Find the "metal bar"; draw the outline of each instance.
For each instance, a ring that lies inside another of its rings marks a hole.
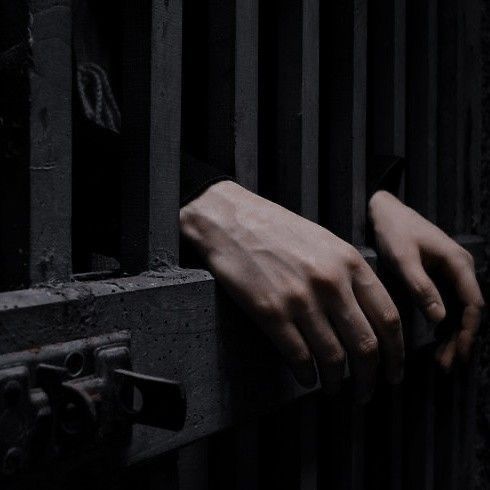
[[[257,162],[258,78],[258,0],[247,1],[243,0],[228,0],[224,2],[213,0],[207,5],[207,13],[209,21],[208,30],[208,97],[207,110],[208,116],[207,157],[211,163],[235,173],[240,184],[253,191],[257,190]]]
[[[326,77],[321,83],[325,91],[324,104],[322,104],[321,136],[322,140],[320,178],[322,183],[320,211],[325,214],[321,220],[329,229],[355,245],[363,245],[365,232],[366,180],[366,93],[367,71],[367,0],[349,0],[341,2],[333,2],[322,10],[323,25],[322,30],[322,71]]]
[[[479,56],[479,3],[475,1],[452,0],[439,4],[439,123],[438,127],[439,147],[439,165],[438,204],[440,225],[447,231],[454,233],[469,233],[474,226],[471,218],[478,205],[478,179],[480,164],[480,135],[481,131],[480,112],[481,98]]]
[[[32,0],[3,8],[2,21],[11,24],[1,27],[8,40],[9,28],[16,34],[23,33],[19,43],[10,48],[11,63],[4,63],[2,98],[0,102],[0,114],[2,121],[3,158],[5,162],[5,173],[1,186],[0,273],[3,289],[15,288],[49,282],[69,280],[71,273],[71,105],[72,80],[71,59],[71,2],[65,0],[55,3],[44,0]]]
[[[459,445],[460,450],[459,457],[459,470],[458,481],[461,488],[472,490],[475,486],[475,472],[477,464],[476,460],[477,440],[477,422],[478,418],[477,411],[478,386],[479,380],[478,368],[479,362],[479,351],[481,346],[479,346],[468,365],[464,366],[461,373],[461,389],[459,393],[460,397],[458,401],[461,411],[459,428],[460,432]]]
[[[408,204],[427,218],[435,222],[437,215],[437,68],[437,0],[416,0],[408,2],[407,11],[408,34],[407,39],[407,94],[408,98],[407,111],[407,159],[406,182],[406,199]]]
[[[360,490],[364,488],[364,420],[365,412],[363,407],[353,404],[349,384],[345,382],[342,393],[337,398],[323,398],[319,408],[322,414],[319,430],[318,488],[336,488],[348,490]]]
[[[413,355],[407,362],[406,375],[404,385],[404,401],[403,405],[404,422],[403,473],[404,488],[426,490],[432,490],[434,486],[434,380],[435,370],[433,348],[428,348],[423,352]]]
[[[57,2],[54,7],[52,1],[32,0],[29,5],[31,18],[30,30],[33,67],[30,71],[31,97],[31,104],[30,211],[30,276],[31,284],[49,281],[67,281],[71,273],[71,93],[72,80],[71,59],[71,2],[67,1]]]
[[[370,105],[372,148],[373,158],[405,158],[405,109],[406,83],[405,79],[406,63],[406,7],[405,0],[371,0],[369,4],[369,21],[370,25],[369,52],[369,63]]]
[[[264,194],[295,212],[314,221],[318,221],[318,128],[319,104],[319,0],[287,0],[261,3],[261,152],[261,189]]]
[[[258,44],[259,40],[258,27],[259,23],[258,19],[259,9],[258,0],[236,0],[236,12],[235,27],[236,33],[235,68],[235,170],[237,181],[246,188],[254,192],[258,191],[258,67],[259,61]]]
[[[317,488],[317,396],[311,395],[263,418],[260,425],[260,475],[262,488],[276,488],[296,490],[312,490]]]
[[[124,2],[123,103],[122,107],[124,158],[122,176],[122,264],[125,271],[132,273],[174,265],[178,262],[179,232],[179,185],[180,151],[181,83],[182,9],[182,0],[145,0],[138,3],[128,0]]]
[[[368,490],[388,489],[393,490],[401,490],[402,486],[402,401],[401,390],[399,386],[393,387],[384,382],[380,382],[371,403],[367,406],[366,415],[365,470],[366,468],[365,485]]]
[[[180,490],[209,490],[209,477],[208,473],[209,469],[208,439],[205,438],[191,444],[179,450],[179,457],[178,461]]]
[[[452,374],[437,373],[435,384],[435,478],[435,484],[436,488],[442,488],[450,490],[456,490],[460,488],[459,478],[460,450],[460,426],[461,422],[460,411],[460,373],[457,368]]]
[[[209,457],[210,463],[209,488],[220,490],[259,490],[259,438],[257,422],[253,421],[238,426],[212,436],[209,442]]]

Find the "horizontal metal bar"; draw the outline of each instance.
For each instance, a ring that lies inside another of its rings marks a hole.
[[[132,332],[134,368],[139,372],[183,381],[187,389],[189,404],[189,414],[184,430],[176,434],[137,426],[132,446],[127,452],[126,463],[134,463],[178,447],[274,409],[308,392],[297,385],[279,354],[265,337],[244,316],[231,302],[218,300],[214,281],[211,275],[204,271],[174,269],[164,273],[153,273],[132,277],[93,282],[74,282],[63,286],[24,290],[0,294],[0,354],[36,348],[41,346],[125,330]],[[470,249],[478,259],[485,242],[477,237],[463,237],[459,240]],[[375,266],[375,253],[368,250],[363,253]],[[433,336],[426,335],[418,345],[424,345],[433,341]]]

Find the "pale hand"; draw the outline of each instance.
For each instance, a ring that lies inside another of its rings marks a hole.
[[[369,217],[372,223],[380,256],[405,283],[419,307],[429,321],[439,323],[446,315],[446,310],[440,293],[429,275],[430,271],[436,271],[444,276],[451,284],[464,307],[459,330],[454,333],[450,340],[438,349],[437,358],[441,366],[449,371],[456,357],[467,361],[481,320],[484,301],[476,278],[473,257],[440,229],[386,191],[378,191],[369,201]]]
[[[246,190],[233,182],[226,181],[215,184],[181,210],[181,232],[196,247],[219,282],[273,341],[288,362],[298,381],[307,386],[315,382],[314,358],[317,365],[323,387],[329,391],[337,391],[342,380],[347,356],[359,401],[370,399],[375,383],[378,359],[378,345],[383,358],[389,382],[400,382],[403,374],[404,351],[400,319],[397,309],[383,285],[356,249],[325,229],[281,207]]]

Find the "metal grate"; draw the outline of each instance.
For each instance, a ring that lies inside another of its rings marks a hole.
[[[434,337],[422,319],[406,303],[405,320],[409,350],[406,381],[396,389],[380,382],[373,403],[365,409],[352,405],[347,387],[335,401],[298,387],[274,350],[222,296],[208,272],[179,269],[179,170],[181,139],[193,141],[211,161],[233,163],[238,182],[325,226],[360,248],[374,268],[377,255],[366,247],[366,163],[369,158],[404,159],[407,164],[400,195],[414,208],[443,227],[474,253],[480,267],[485,243],[477,235],[479,219],[480,110],[479,0],[345,0],[320,4],[320,0],[184,0],[125,0],[117,4],[121,14],[122,156],[120,164],[120,274],[98,275],[96,268],[74,277],[72,265],[72,17],[70,0],[0,0],[0,25],[18,26],[27,56],[0,72],[0,138],[3,177],[0,183],[0,302],[0,354],[122,330],[132,331],[134,363],[141,372],[181,379],[188,388],[189,413],[186,427],[177,434],[137,427],[131,445],[117,463],[106,453],[102,464],[83,467],[77,478],[58,469],[46,469],[46,488],[71,487],[173,489],[189,490],[254,489],[308,490],[321,489],[470,489],[476,397],[474,363],[448,377],[436,372],[433,363]],[[66,468],[83,462],[75,453]],[[30,489],[34,482],[14,483]]]

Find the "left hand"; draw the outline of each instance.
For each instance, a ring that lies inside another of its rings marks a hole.
[[[481,320],[484,300],[476,278],[473,257],[440,229],[386,191],[379,191],[372,196],[369,205],[369,217],[373,226],[379,254],[404,281],[422,312],[428,320],[437,323],[441,322],[446,316],[446,310],[440,293],[427,272],[433,270],[440,271],[450,282],[463,306],[460,330],[454,333],[450,340],[437,351],[438,362],[446,370],[450,369],[456,356],[463,360],[468,360]]]

